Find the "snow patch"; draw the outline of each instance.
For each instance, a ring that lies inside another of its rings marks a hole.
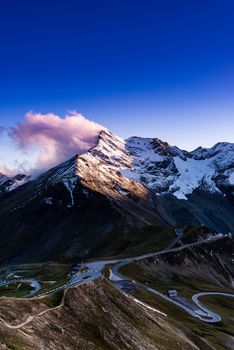
[[[170,187],[170,191],[172,191],[175,196],[179,199],[187,199],[186,195],[192,193],[194,189],[198,188],[202,183],[204,181],[209,184],[210,188],[210,192],[219,191],[216,187],[212,182],[212,178],[215,174],[215,170],[210,160],[210,159],[199,160],[193,159],[189,159],[189,158],[185,161],[178,156],[174,158],[175,165],[180,174],[173,184]]]
[[[74,179],[64,179],[63,182],[65,186],[70,194],[71,200],[71,205],[73,208],[74,204],[74,200],[73,191],[75,187],[76,181],[76,179],[72,178]]]
[[[43,200],[44,203],[48,205],[53,205],[53,198],[51,197],[45,197]]]
[[[13,184],[12,185],[8,187],[8,191],[11,191],[15,189],[20,186],[21,186],[26,183],[28,182],[28,178],[26,177],[22,178],[24,179],[19,180],[15,180]]]
[[[234,172],[232,172],[229,176],[229,183],[232,185],[234,185]]]
[[[157,313],[166,317],[167,317],[167,314],[164,313],[157,309],[152,307],[137,299],[133,297],[128,294],[123,292],[123,294],[134,301],[140,305],[141,305],[146,308]]]

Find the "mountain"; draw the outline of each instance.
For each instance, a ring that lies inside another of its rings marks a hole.
[[[50,170],[33,180],[22,178],[23,184],[16,188],[8,186],[0,199],[0,236],[1,240],[0,255],[3,261],[52,260],[68,260],[99,256],[114,256],[129,253],[134,249],[140,251],[142,242],[146,245],[149,251],[155,243],[158,232],[170,233],[176,225],[199,225],[204,224],[215,230],[226,232],[234,230],[233,206],[234,180],[234,144],[220,143],[209,149],[199,148],[192,152],[187,152],[158,139],[133,137],[125,141],[108,131],[101,131],[97,145],[82,155],[78,155]]]
[[[156,194],[171,193],[179,199],[188,199],[187,195],[191,194],[195,189],[202,189],[212,193],[228,194],[232,196],[232,191],[234,188],[234,144],[224,143],[219,143],[209,149],[199,148],[192,152],[188,152],[172,146],[158,139],[147,139],[136,137],[126,140],[126,148],[132,157],[132,169],[130,171],[123,171],[122,174],[128,177],[140,182],[148,188],[154,190]]]
[[[27,175],[23,174],[18,174],[14,176],[10,177],[0,173],[0,195],[6,192],[9,192],[26,183],[29,181],[31,177]]]
[[[36,300],[9,298],[0,298],[1,321],[0,326],[1,349],[48,350],[80,349],[85,350],[129,349],[140,350],[166,350],[171,349],[196,350],[201,349],[206,350],[219,349],[213,347],[213,343],[218,344],[217,336],[213,338],[210,346],[203,333],[210,335],[210,331],[206,324],[202,324],[202,330],[201,334],[183,326],[177,320],[149,307],[147,308],[113,286],[104,279],[99,280],[87,282],[77,287],[66,290],[63,297],[40,298]],[[20,329],[14,326],[24,322],[29,318],[34,319]],[[223,344],[228,336],[222,332]],[[177,310],[177,314],[182,311]]]

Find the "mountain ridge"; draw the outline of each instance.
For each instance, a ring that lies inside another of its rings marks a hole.
[[[82,155],[77,155],[10,191],[4,191],[0,197],[0,237],[2,241],[0,252],[2,259],[19,260],[75,260],[96,256],[115,256],[127,250],[136,249],[142,242],[139,237],[145,234],[145,241],[150,243],[154,232],[171,232],[175,227],[188,225],[205,225],[219,232],[234,231],[233,202],[234,185],[232,184],[234,145],[230,144],[217,145],[208,151],[199,150],[194,153],[181,150],[160,140],[134,137],[125,141],[106,130],[100,133],[98,144]],[[206,154],[207,158],[200,160],[193,158],[201,155]]]
[[[170,193],[176,196],[180,199],[187,199],[187,195],[191,193],[200,186],[205,186],[207,191],[220,193],[225,192],[225,187],[234,185],[234,144],[225,142],[216,143],[212,148],[204,148],[200,147],[190,152],[168,144],[168,143],[157,138],[146,138],[134,136],[124,140],[115,135],[107,130],[101,130],[97,145],[81,155],[76,155],[70,159],[77,159],[77,176],[82,175],[82,164],[90,160],[94,161],[94,156],[99,166],[102,159],[103,163],[103,170],[107,165],[112,170],[118,171],[122,175],[151,189],[155,190],[157,194],[166,193]],[[20,181],[15,187],[5,186],[5,191],[10,191],[21,185]],[[15,176],[22,176],[26,181],[21,183],[23,184],[31,179],[22,173]],[[57,167],[55,167],[38,176],[43,176]],[[0,192],[4,188],[0,177]]]

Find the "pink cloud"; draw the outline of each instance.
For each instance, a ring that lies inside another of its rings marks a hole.
[[[0,165],[0,174],[4,175],[9,176],[13,175],[12,171],[7,167],[3,165]]]
[[[74,112],[62,118],[54,114],[43,114],[30,112],[25,115],[25,121],[17,123],[16,127],[12,127],[9,132],[9,136],[15,141],[22,150],[29,150],[36,147],[39,149],[39,158],[37,164],[37,168],[39,171],[43,171],[63,161],[68,159],[76,154],[82,154],[97,144],[99,132],[105,128],[100,125],[89,120],[80,114]]]

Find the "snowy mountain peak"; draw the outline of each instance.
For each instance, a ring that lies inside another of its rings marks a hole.
[[[168,143],[163,141],[158,138],[154,138],[153,140],[152,138],[152,145],[156,148],[160,147],[162,149],[169,149],[167,148],[171,147]]]
[[[0,194],[7,192],[9,192],[26,183],[30,180],[31,177],[27,175],[23,174],[18,174],[12,177],[4,175],[5,174],[0,173]]]
[[[56,171],[52,171],[50,180],[57,181],[62,181],[71,191],[77,179],[84,182],[93,188],[97,189],[97,184],[104,192],[114,196],[121,194],[125,194],[129,192],[131,186],[138,186],[142,192],[142,185],[147,189],[154,192],[159,195],[166,194],[171,194],[180,199],[184,199],[196,189],[200,189],[215,193],[226,194],[226,189],[234,185],[234,145],[227,143],[219,143],[209,149],[200,147],[191,152],[179,149],[178,147],[169,145],[168,143],[156,138],[131,137],[125,141],[114,134],[107,130],[101,131],[97,145],[84,154],[75,157],[56,168]]]
[[[191,153],[194,159],[201,159],[210,158],[215,156],[220,153],[220,154],[224,154],[224,152],[227,152],[232,154],[234,151],[234,144],[225,142],[219,142],[212,147],[210,148],[205,148],[199,147],[193,151]]]
[[[200,147],[192,152],[182,150],[175,146],[171,146],[166,142],[156,139],[134,137],[126,140],[126,148],[132,157],[132,165],[131,170],[121,170],[122,174],[141,183],[158,194],[166,193],[170,193],[181,199],[187,199],[187,195],[192,193],[196,189],[202,189],[214,193],[222,193],[226,194],[226,189],[230,188],[233,184],[234,175],[232,175],[234,171],[234,144],[228,143],[219,143],[208,149]]]
[[[157,138],[144,138],[135,136],[124,140],[105,129],[100,132],[97,144],[84,154],[78,155],[50,170],[39,177],[41,184],[45,181],[49,184],[62,182],[71,194],[79,180],[91,188],[116,198],[125,196],[134,189],[139,195],[151,191],[158,195],[172,194],[180,199],[184,199],[196,189],[224,195],[234,192],[234,144],[222,142],[217,144],[210,148],[199,147],[190,153]],[[26,175],[18,175],[12,179],[0,173],[0,181],[1,191],[9,191],[28,181]]]
[[[2,173],[0,171],[0,185],[8,179],[8,177]]]

